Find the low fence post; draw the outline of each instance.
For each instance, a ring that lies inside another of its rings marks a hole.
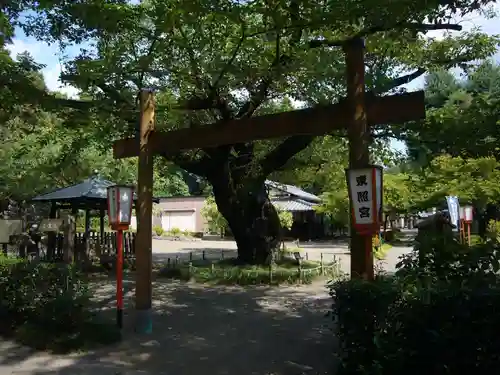
[[[324,266],[323,257],[323,253],[321,253],[320,256],[320,272],[323,277],[324,274]]]
[[[215,267],[213,262],[211,262],[211,272],[213,275],[215,271]]]
[[[305,260],[308,261],[309,260],[308,253],[307,251],[305,254]]]
[[[299,262],[298,266],[299,278],[299,282],[302,282],[302,265],[300,261]]]
[[[224,260],[224,250],[221,250],[221,260]]]
[[[206,254],[204,249],[202,252],[202,259],[205,260],[206,260]]]
[[[269,265],[269,284],[271,285],[273,282],[273,277],[272,262]]]
[[[193,255],[191,251],[189,254],[189,261],[191,262],[193,259]]]
[[[188,278],[191,278],[193,272],[192,271],[192,262],[189,262],[188,267]]]

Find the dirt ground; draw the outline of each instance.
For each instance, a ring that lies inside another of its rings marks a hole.
[[[219,287],[169,281],[156,281],[153,287],[154,310],[153,335],[138,335],[133,332],[133,312],[134,282],[128,280],[125,284],[126,297],[124,339],[121,344],[88,353],[65,356],[57,356],[46,353],[36,353],[6,341],[0,341],[0,375],[14,374],[21,375],[162,375],[314,375],[331,374],[335,364],[336,343],[332,330],[332,320],[325,316],[331,303],[324,281],[318,281],[311,285],[274,288],[268,287]],[[195,257],[201,257],[204,250],[208,258],[220,258],[222,252],[227,256],[235,252],[235,243],[230,241],[173,241],[155,240],[153,246],[154,259],[161,262],[177,256],[185,260],[191,251]],[[321,252],[327,258],[327,253],[339,260],[344,271],[348,272],[350,258],[343,246],[312,243],[301,245],[311,259],[319,259]],[[114,283],[108,280],[95,283],[95,298],[100,307],[114,318]],[[407,252],[410,248],[396,247],[389,251],[388,257],[381,265],[389,271],[394,269],[398,256]]]
[[[153,258],[155,262],[160,263],[167,262],[169,257],[172,262],[177,258],[181,260],[188,260],[190,256],[194,259],[201,259],[204,254],[207,259],[219,259],[223,257],[228,258],[237,256],[235,241],[204,241],[200,240],[186,241],[153,240]],[[349,273],[350,267],[350,258],[348,246],[343,242],[307,242],[299,244],[303,255],[309,259],[319,261],[322,255],[325,262],[329,262],[335,260],[339,262],[343,272]],[[382,262],[378,262],[381,267],[390,272],[394,271],[397,263],[400,256],[410,251],[412,247],[404,246],[395,246],[388,251],[387,256]],[[286,243],[287,247],[292,251],[298,247],[295,243]]]
[[[140,336],[134,334],[132,329],[133,315],[126,314],[125,338],[120,345],[85,354],[63,357],[46,354],[36,354],[8,343],[0,344],[0,374],[47,375],[51,374],[70,375],[164,374],[187,375],[207,374],[214,375],[269,375],[330,374],[334,364],[335,343],[331,328],[331,320],[325,316],[330,303],[324,281],[307,286],[274,288],[264,287],[241,288],[237,287],[212,287],[174,282],[163,281],[154,283],[154,318],[152,335]],[[96,299],[113,314],[114,289],[111,282],[107,281],[96,284]],[[133,283],[129,281],[126,285],[127,293],[127,311],[133,311]]]

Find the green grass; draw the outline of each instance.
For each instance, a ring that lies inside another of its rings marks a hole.
[[[306,284],[312,282],[315,278],[324,277],[333,277],[338,276],[338,272],[337,268],[325,263],[323,269],[323,275],[321,275],[321,270],[320,263],[315,261],[302,261],[300,272],[297,262],[291,259],[283,259],[271,268],[269,266],[255,265],[244,265],[240,264],[234,259],[227,259],[211,263],[210,261],[197,260],[192,262],[191,266],[183,264],[173,267],[164,267],[158,271],[158,276],[161,277],[184,280],[190,280],[202,283],[249,285],[269,284],[273,285],[284,284]]]

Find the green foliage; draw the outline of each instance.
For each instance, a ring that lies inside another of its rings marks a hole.
[[[155,225],[153,228],[153,232],[158,236],[162,236],[164,233],[164,229],[159,225]]]
[[[426,208],[436,206],[443,202],[447,195],[457,195],[461,203],[472,203],[479,208],[483,208],[489,203],[494,203],[500,201],[500,174],[497,161],[492,157],[481,157],[473,159],[472,158],[452,157],[448,155],[442,155],[434,158],[427,169],[420,175],[416,175],[413,179],[413,189],[416,195],[415,202],[415,206],[419,208]]]
[[[129,2],[120,0],[81,2],[56,0],[28,1],[19,3],[8,1],[4,7],[0,24],[6,42],[13,36],[14,24],[36,39],[82,49],[65,62],[62,80],[81,90],[81,101],[62,98],[46,91],[37,78],[40,69],[26,59],[15,63],[4,53],[1,60],[2,100],[14,97],[14,102],[35,104],[46,111],[54,111],[68,134],[62,130],[42,139],[32,131],[28,132],[29,145],[17,145],[6,152],[3,186],[7,186],[5,194],[27,195],[35,187],[43,191],[88,175],[87,167],[97,161],[102,163],[104,174],[124,183],[133,177],[130,161],[112,163],[109,151],[112,140],[136,134],[137,116],[136,92],[145,87],[154,87],[157,92],[157,130],[205,126],[220,120],[240,119],[291,108],[293,99],[313,105],[338,101],[345,93],[345,61],[341,49],[321,48],[322,41],[342,42],[357,34],[366,37],[367,63],[366,84],[369,90],[381,94],[393,91],[429,70],[467,66],[496,52],[498,37],[485,35],[478,30],[445,34],[442,38],[428,38],[426,32],[455,27],[446,25],[456,16],[463,16],[491,4],[493,0],[427,1],[333,1],[326,4],[320,0],[280,2],[202,1],[181,2],[176,0]],[[306,159],[304,171],[292,171],[293,177],[311,175],[315,169],[327,171],[310,182],[318,192],[326,191],[326,205],[336,220],[346,224],[348,215],[343,177],[323,187],[320,182],[340,173],[345,165],[345,142],[329,136],[316,142],[312,136],[298,136],[281,140],[259,141],[200,150],[164,151],[163,155],[178,166],[220,188],[214,190],[218,201],[232,205],[234,227],[240,222],[255,222],[243,208],[262,186],[262,181],[277,170],[301,169],[300,164]],[[180,179],[182,171],[169,168],[155,167],[155,193],[169,195],[186,194],[186,187]],[[393,156],[388,150],[387,139],[377,139],[373,148],[381,148],[372,161],[387,164]],[[306,157],[310,144],[315,160],[339,160],[325,168],[319,163],[312,168]],[[209,215],[217,232],[228,224]],[[25,154],[30,145],[35,145],[29,157],[16,159],[18,153]],[[29,17],[19,17],[20,10],[29,10]],[[76,168],[83,156],[84,171]],[[395,128],[386,128],[388,136],[396,133]],[[412,75],[401,77],[403,71],[414,71]],[[56,184],[50,181],[51,174],[58,178]],[[329,154],[338,154],[330,159],[324,157]],[[37,185],[37,175],[44,177]],[[249,246],[245,251],[256,251]],[[26,179],[26,188],[20,183]]]
[[[500,357],[496,349],[500,342],[497,334],[500,324],[492,312],[500,307],[500,280],[498,276],[500,253],[491,243],[478,245],[471,248],[460,244],[451,236],[444,235],[436,237],[421,237],[413,252],[402,259],[394,276],[378,276],[374,282],[355,280],[332,282],[330,286],[331,295],[334,299],[332,306],[332,316],[337,320],[337,332],[342,348],[340,374],[394,375],[403,373],[413,375],[428,373],[438,374],[487,373],[496,369],[500,363]]]
[[[383,244],[374,245],[373,248],[373,254],[374,258],[378,260],[382,260],[386,258],[387,254],[387,253],[392,247],[392,245],[387,243],[381,243]]]
[[[83,348],[98,344],[112,343],[120,339],[120,333],[114,327],[96,319],[91,312],[90,297],[87,284],[83,276],[74,267],[56,264],[30,263],[17,259],[0,256],[0,294],[2,298],[0,304],[0,314],[2,322],[2,334],[12,336],[25,345],[32,346],[38,349],[45,349],[61,352],[65,352]]]
[[[208,224],[209,232],[214,233],[224,233],[228,227],[227,221],[219,211],[217,205],[213,196],[209,196],[205,201],[204,205],[201,211],[202,216]]]
[[[500,66],[488,60],[467,72],[465,79],[460,80],[444,72],[437,72],[428,76],[426,84],[426,98],[429,105],[425,120],[407,124],[403,129],[403,137],[407,139],[411,157],[425,165],[435,157],[445,153],[455,157],[461,157],[465,159],[478,158],[493,158],[498,159],[499,151],[496,141],[500,136],[497,124],[500,105],[498,93],[500,92]]]
[[[281,227],[282,228],[290,230],[293,224],[293,214],[289,211],[279,210],[277,209]]]
[[[321,268],[319,262],[311,261],[303,261],[300,272],[296,262],[292,260],[286,259],[279,261],[270,268],[270,266],[254,265],[242,265],[233,259],[229,259],[211,263],[204,261],[192,262],[191,266],[187,265],[179,265],[172,267],[166,266],[159,271],[159,276],[169,278],[185,280],[192,280],[202,283],[210,283],[232,285],[249,285],[270,284],[274,285],[285,284],[308,284],[320,276],[327,276],[331,278],[335,278],[339,276],[339,271],[336,264],[329,264],[324,266],[324,274],[321,275]]]
[[[500,221],[492,220],[490,220],[488,224],[486,232],[486,236],[489,240],[494,242],[495,243],[500,243]]]
[[[182,232],[179,228],[175,227],[169,230],[169,234],[176,237],[180,236]]]

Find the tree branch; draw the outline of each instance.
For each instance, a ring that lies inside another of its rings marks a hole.
[[[407,84],[421,76],[427,72],[427,69],[423,68],[419,68],[413,72],[399,77],[392,80],[386,85],[382,87],[371,90],[368,94],[382,94],[386,92],[390,91],[399,86]]]
[[[212,87],[217,88],[220,82],[231,66],[236,58],[246,38],[246,34],[245,33],[246,29],[245,25],[242,20],[241,25],[241,37],[230,58],[226,63],[215,81],[212,85]]]
[[[463,26],[456,24],[429,24],[415,23],[401,22],[393,25],[377,25],[366,28],[347,38],[339,40],[311,40],[309,43],[310,48],[315,48],[324,46],[329,47],[339,47],[353,39],[362,38],[380,32],[384,32],[399,29],[407,29],[417,31],[446,30],[452,30],[461,31]]]

